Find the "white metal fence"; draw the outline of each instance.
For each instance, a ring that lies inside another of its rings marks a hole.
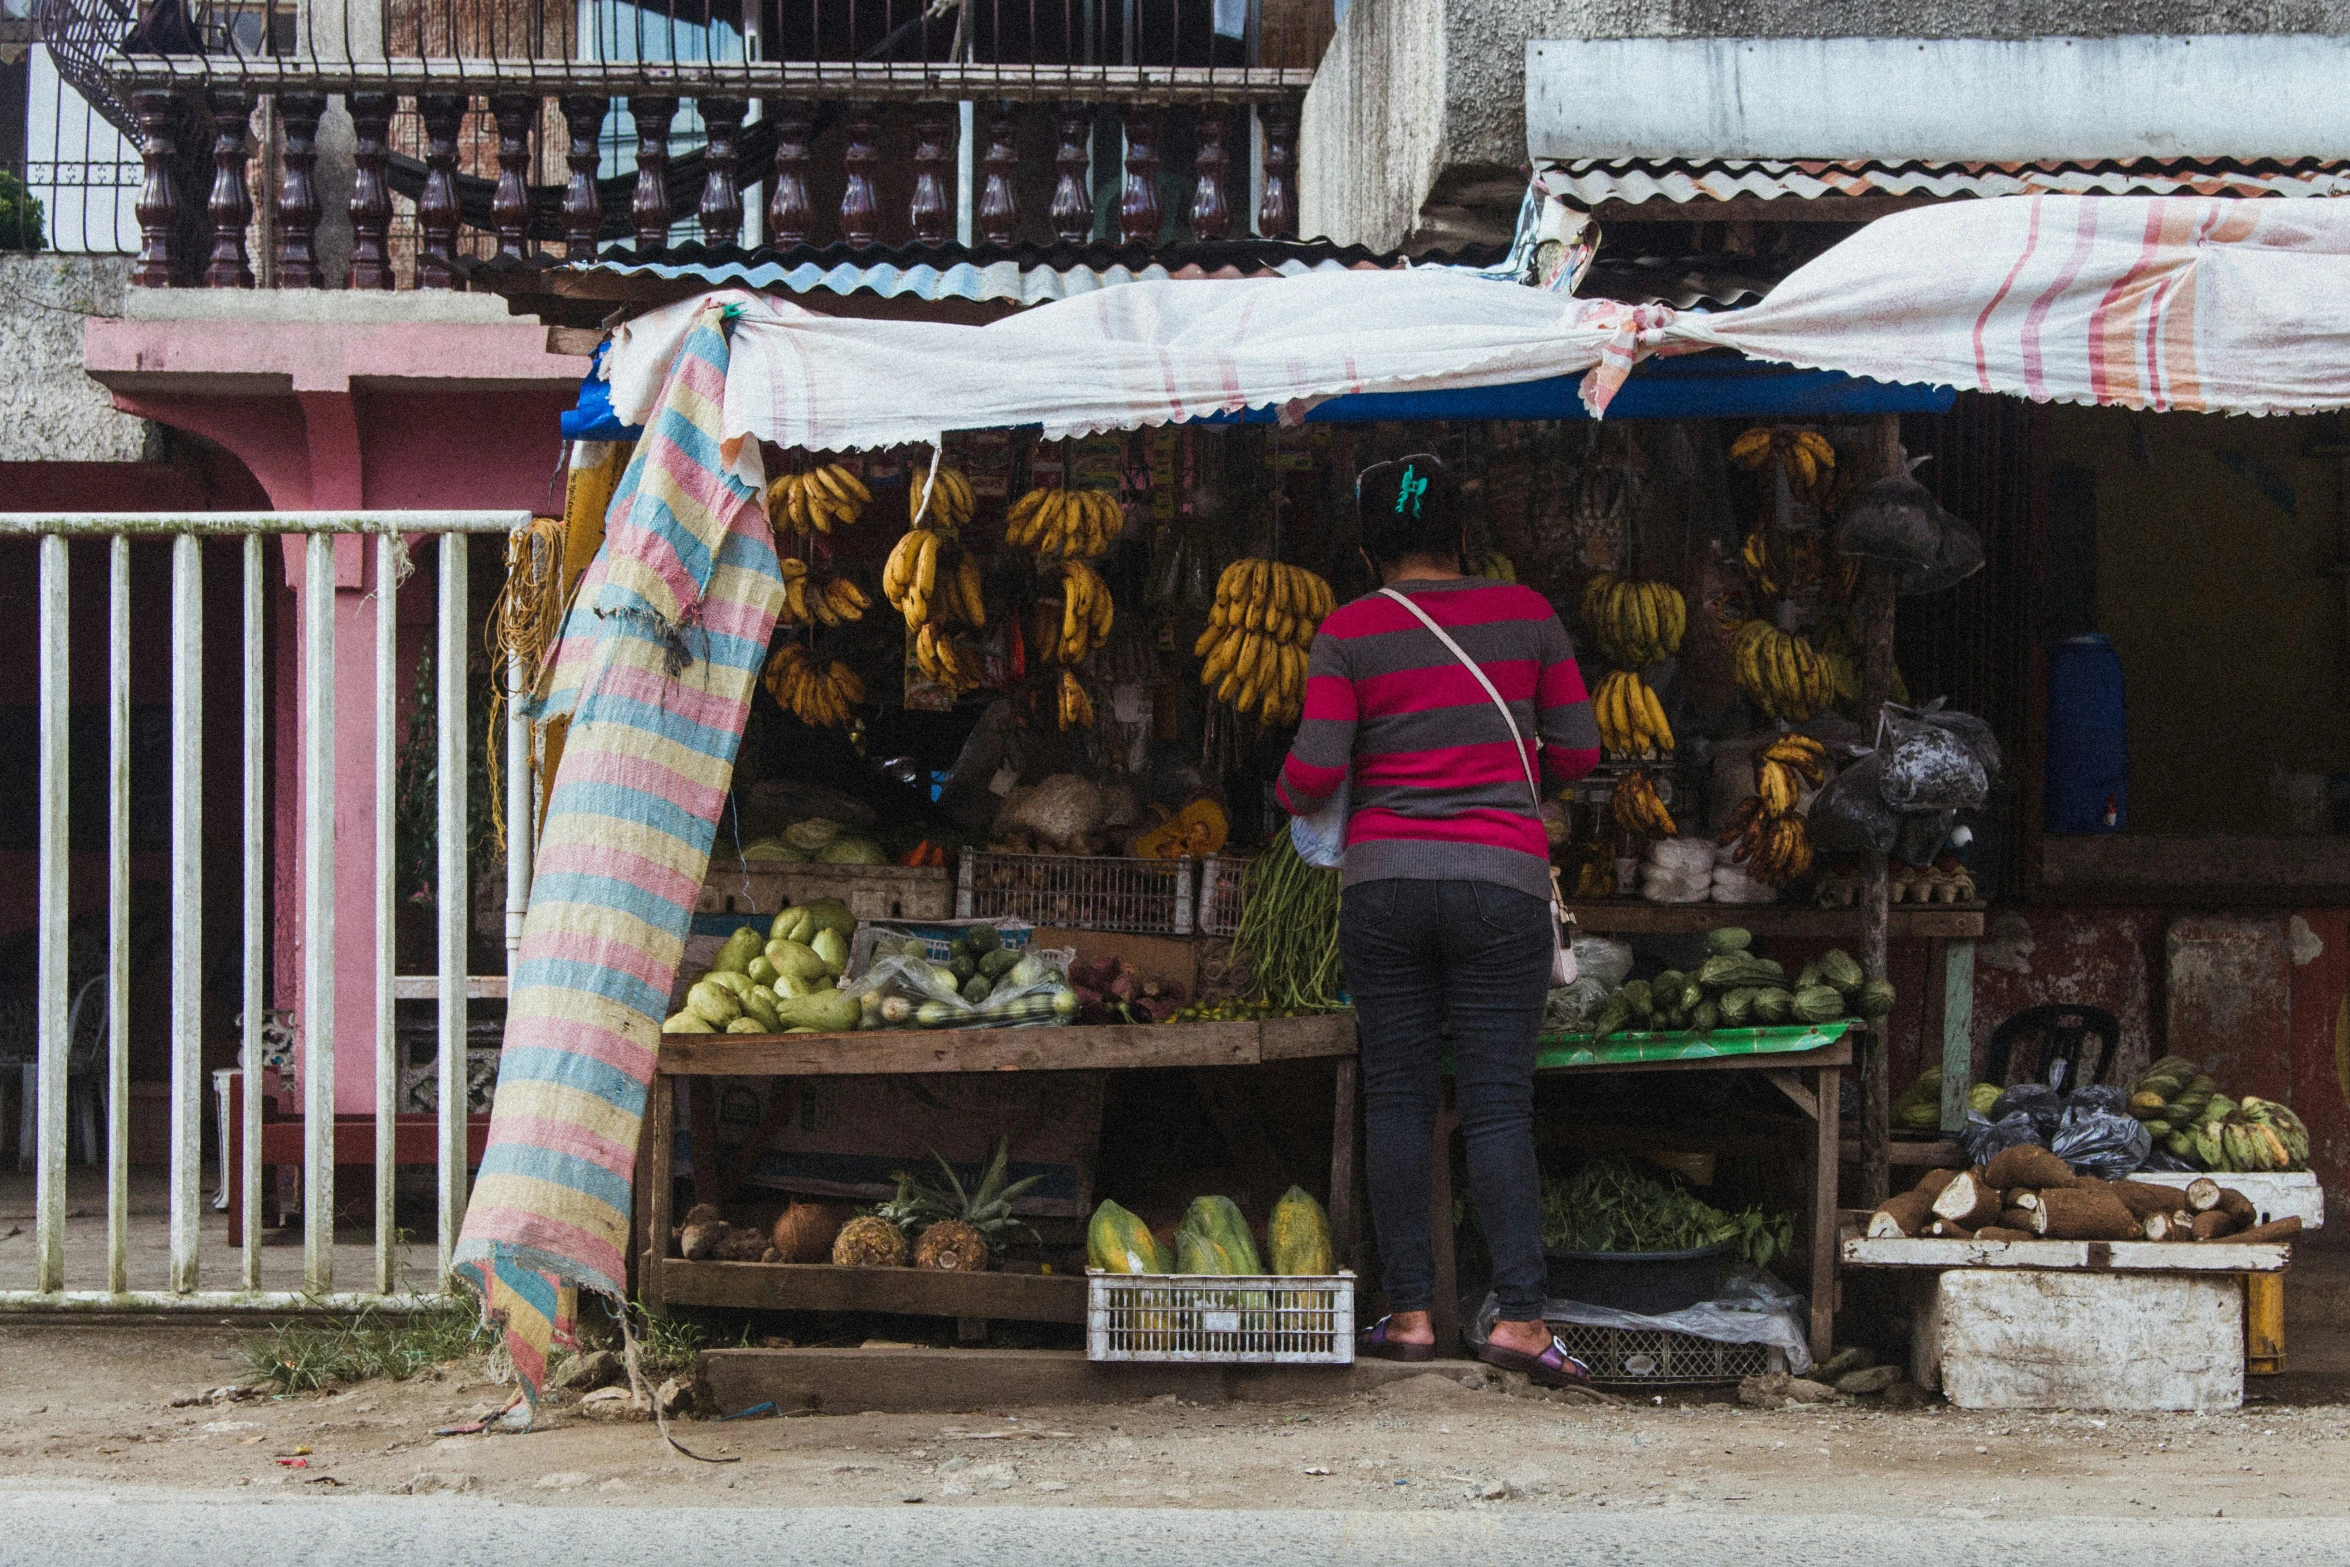
[[[443,1289],[466,1202],[468,855],[468,537],[511,534],[529,523],[521,512],[419,512],[0,515],[0,539],[36,539],[39,665],[37,1078],[33,1287],[0,1289],[0,1310],[412,1306]],[[390,589],[406,571],[408,542],[424,539],[435,571],[437,890],[437,1270],[421,1290],[402,1281],[395,1209],[395,757],[398,729],[397,618]],[[131,541],[135,535],[170,539],[169,1096],[168,1285],[160,1290],[130,1288],[130,747]],[[107,540],[106,1081],[106,1288],[67,1289],[68,1013],[70,543]],[[239,1255],[234,1284],[207,1284],[202,1231],[203,716],[205,538],[242,539],[241,1167],[219,1172],[241,1190],[241,1233],[225,1239]],[[269,888],[265,690],[265,549],[285,534],[302,536],[298,739],[301,775],[303,1252],[300,1288],[262,1288],[262,1031]],[[336,536],[372,538],[378,603],[374,639],[375,1016],[336,1018]],[[374,1267],[365,1288],[338,1287],[335,1265],[335,1046],[338,1022],[374,1033]],[[527,727],[508,701],[503,785],[508,835],[507,947],[510,970],[529,889],[532,811]]]

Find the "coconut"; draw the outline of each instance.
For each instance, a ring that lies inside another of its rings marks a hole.
[[[774,1221],[769,1238],[779,1260],[788,1263],[813,1263],[825,1261],[832,1252],[834,1243],[848,1216],[847,1211],[836,1205],[795,1201]]]

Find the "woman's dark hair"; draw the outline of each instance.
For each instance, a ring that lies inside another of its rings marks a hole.
[[[1355,484],[1362,546],[1375,562],[1389,564],[1413,555],[1428,555],[1446,559],[1457,557],[1461,547],[1461,523],[1451,482],[1442,462],[1432,454],[1418,453],[1374,465],[1362,471]]]

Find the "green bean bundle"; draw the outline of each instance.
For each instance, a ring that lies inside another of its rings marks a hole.
[[[1288,831],[1277,832],[1272,845],[1254,861],[1235,943],[1249,957],[1261,996],[1275,1008],[1298,1011],[1325,1011],[1338,1009],[1340,871],[1310,866],[1297,855]]]

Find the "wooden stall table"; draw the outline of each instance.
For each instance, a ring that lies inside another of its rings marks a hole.
[[[1928,949],[1923,1025],[1924,1055],[1930,1060],[1938,1040],[1945,1083],[1940,1128],[1951,1135],[1965,1126],[1966,1092],[1973,1080],[1972,1024],[1975,944],[1985,929],[1984,905],[1902,903],[1888,909],[1889,940],[1924,940]],[[1569,906],[1583,933],[1599,935],[1696,935],[1728,925],[1749,929],[1762,944],[1776,938],[1808,942],[1853,943],[1861,931],[1861,909],[1793,905],[1655,904],[1634,897],[1576,902]],[[1859,1170],[1858,1199],[1872,1207],[1897,1186],[1889,1171],[1895,1165],[1927,1167],[1948,1163],[1956,1144],[1943,1137],[1920,1140],[1895,1139],[1889,1124],[1890,1085],[1885,1080],[1885,1033],[1880,1027],[1858,1037],[1856,1062],[1861,1090],[1856,1138],[1842,1150]]]
[[[1687,1034],[1619,1035],[1600,1042],[1581,1035],[1546,1038],[1537,1057],[1537,1073],[1740,1071],[1758,1072],[1802,1112],[1812,1126],[1809,1239],[1811,1257],[1808,1334],[1814,1357],[1824,1360],[1831,1352],[1836,1299],[1839,1090],[1842,1070],[1854,1061],[1853,1036],[1867,1033],[1856,1020],[1844,1019],[1820,1025],[1715,1030],[1703,1040]],[[1450,1139],[1458,1121],[1449,1101],[1438,1119],[1431,1219],[1438,1287],[1431,1312],[1440,1346],[1458,1342],[1458,1278],[1453,1250]]]
[[[960,1273],[913,1269],[687,1260],[669,1255],[674,1179],[674,1078],[686,1083],[696,1201],[721,1202],[753,1164],[771,1130],[759,1130],[723,1167],[700,1151],[717,1147],[715,1106],[700,1080],[717,1077],[846,1076],[1228,1068],[1316,1058],[1336,1060],[1330,1214],[1335,1239],[1345,1249],[1359,1232],[1356,1031],[1352,1011],[1317,1016],[1222,1022],[760,1035],[665,1035],[658,1053],[639,1146],[636,1192],[639,1298],[655,1315],[679,1305],[882,1313],[1072,1323],[1086,1321],[1087,1281],[1076,1274]]]

